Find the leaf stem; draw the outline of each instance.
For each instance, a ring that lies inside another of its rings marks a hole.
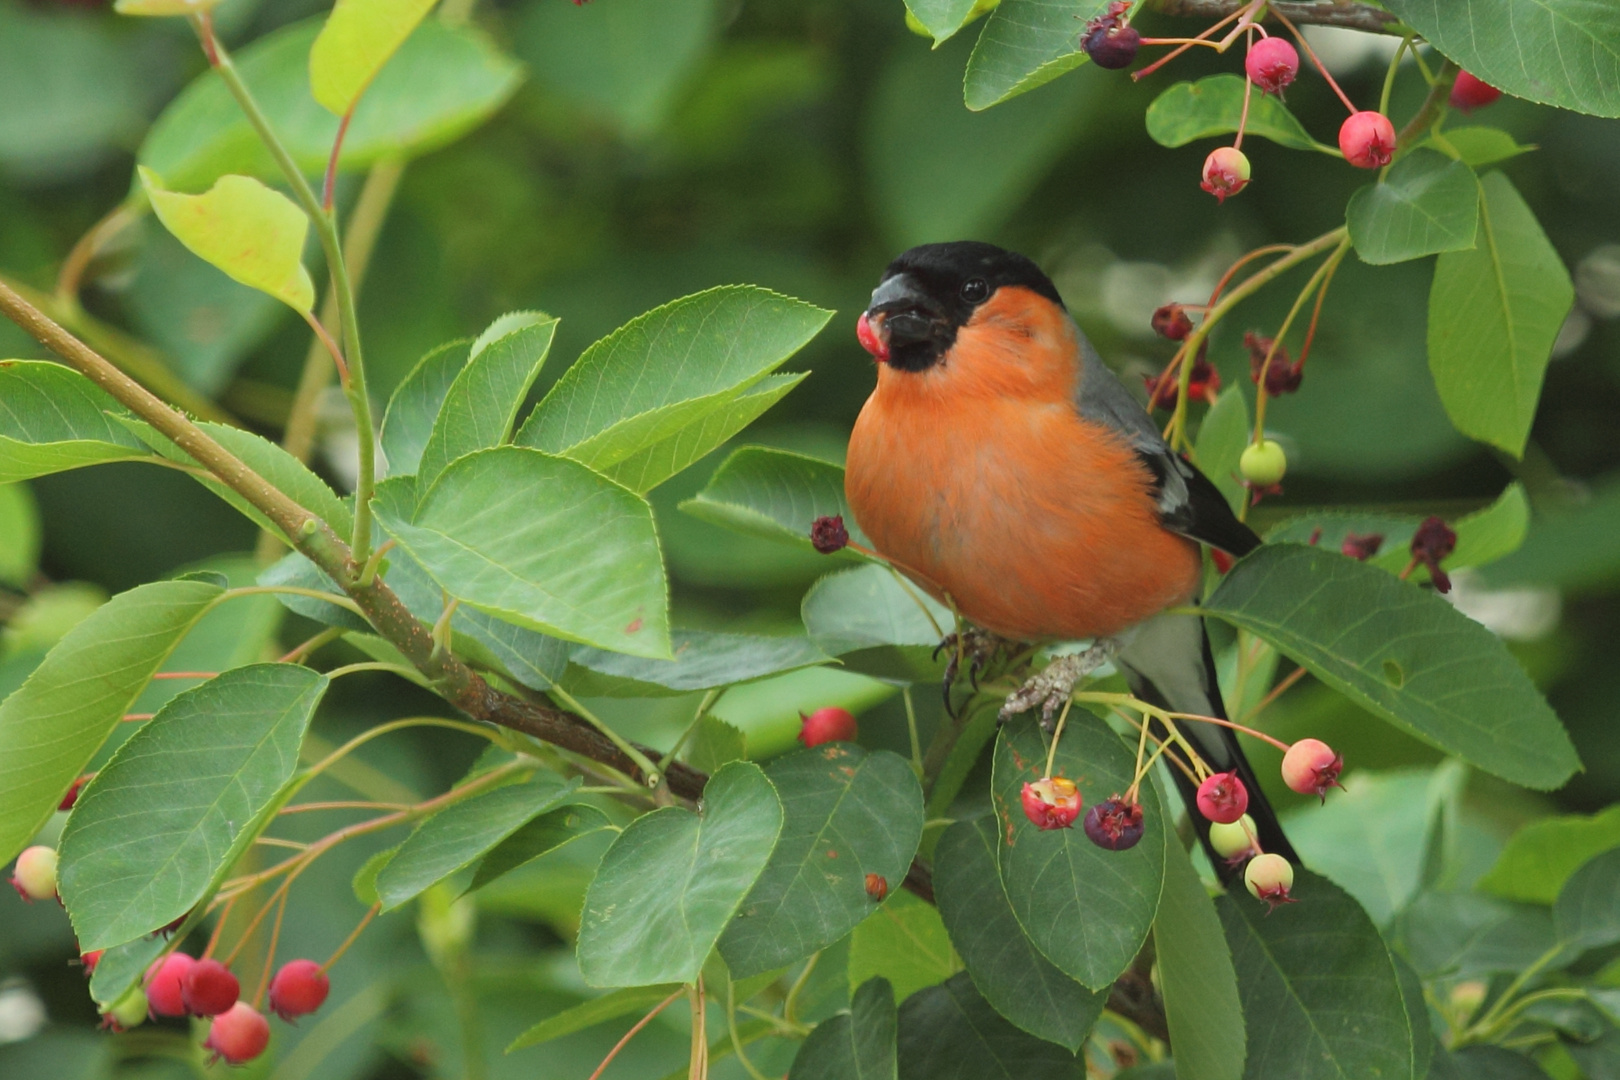
[[[635,746],[624,739],[582,705],[566,691],[554,684],[547,692],[559,698],[565,706],[583,718],[614,743],[635,765],[641,771],[645,785],[656,789],[663,777],[663,771]]]
[[[374,903],[367,911],[354,929],[344,941],[320,967],[321,973],[326,973],[351,947],[369,923],[381,910],[381,903]]]
[[[1397,156],[1409,149],[1417,138],[1443,121],[1449,108],[1449,97],[1457,76],[1461,70],[1460,66],[1449,59],[1445,59],[1436,75],[1429,92],[1419,110],[1401,130],[1397,138]]]
[[[1414,34],[1409,33],[1404,35],[1388,66],[1382,88],[1379,106],[1379,112],[1387,116],[1392,89],[1401,60],[1405,52],[1412,47]]]
[[[686,991],[685,986],[677,989],[640,1019],[626,1033],[613,1047],[591,1075],[588,1080],[598,1080],[609,1065],[619,1053],[632,1039],[637,1034],[661,1012],[671,1004],[684,995]]]
[[[1256,388],[1256,410],[1253,437],[1254,444],[1262,443],[1264,436],[1264,422],[1269,396],[1267,389],[1267,376],[1273,361],[1295,319],[1305,303],[1330,276],[1351,245],[1347,230],[1333,252],[1317,269],[1299,293],[1275,336],[1260,368],[1260,376]]]

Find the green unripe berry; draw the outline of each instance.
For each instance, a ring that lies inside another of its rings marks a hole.
[[[1266,439],[1245,448],[1240,459],[1240,469],[1243,476],[1249,483],[1258,487],[1272,487],[1280,483],[1286,473],[1287,461],[1283,448],[1275,440]]]
[[[1255,854],[1257,849],[1255,838],[1257,834],[1255,823],[1249,815],[1243,814],[1237,822],[1227,823],[1211,822],[1209,833],[1211,845],[1220,856],[1227,859],[1232,859],[1242,855]]]
[[[137,985],[132,987],[103,1014],[105,1025],[117,1031],[129,1030],[143,1023],[148,1018],[148,999],[142,988]]]

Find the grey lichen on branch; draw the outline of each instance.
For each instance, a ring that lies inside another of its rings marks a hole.
[[[1355,0],[1278,0],[1268,5],[1296,24],[1324,25],[1384,34],[1402,34],[1400,21],[1394,14],[1382,8]],[[1172,16],[1216,20],[1232,14],[1246,5],[1245,0],[1146,0],[1145,9]]]

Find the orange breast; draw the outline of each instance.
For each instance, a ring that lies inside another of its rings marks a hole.
[[[850,441],[845,490],[856,519],[878,550],[977,625],[1019,640],[1075,639],[1111,635],[1193,595],[1201,572],[1197,545],[1162,528],[1152,500],[1150,474],[1118,433],[1082,419],[1070,400],[1074,381],[1072,325],[1035,326],[1010,335],[990,317],[964,328],[945,363],[917,373],[880,367],[878,387],[863,408]]]

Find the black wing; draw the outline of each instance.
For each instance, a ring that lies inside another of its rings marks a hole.
[[[1167,529],[1239,557],[1247,554],[1261,544],[1259,536],[1236,517],[1226,499],[1212,481],[1196,468],[1167,448],[1160,450],[1138,450],[1138,455],[1154,475],[1160,518]]]

